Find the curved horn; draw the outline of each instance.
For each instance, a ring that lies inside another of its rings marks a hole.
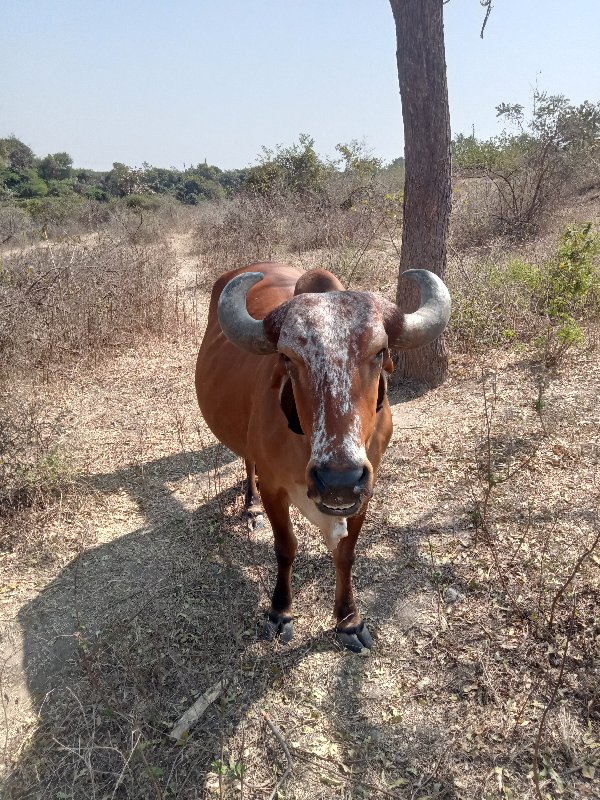
[[[451,306],[451,299],[448,290],[442,280],[431,271],[423,269],[411,269],[402,274],[418,284],[420,292],[421,300],[419,308],[413,313],[403,314],[396,308],[393,321],[388,331],[389,347],[399,349],[411,349],[420,347],[434,341],[444,330],[450,318]]]
[[[218,303],[217,313],[220,326],[227,339],[240,348],[258,354],[263,355],[275,352],[276,347],[267,336],[262,319],[258,320],[251,317],[246,308],[246,298],[251,287],[263,279],[263,273],[257,272],[246,272],[238,275],[228,282],[222,291]]]

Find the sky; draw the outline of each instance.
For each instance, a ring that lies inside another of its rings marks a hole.
[[[116,161],[139,167],[144,161],[156,166],[183,168],[206,160],[226,170],[255,164],[263,147],[289,146],[303,133],[313,136],[318,153],[334,157],[336,144],[364,140],[369,150],[387,162],[403,154],[402,122],[395,55],[395,28],[388,0],[3,0],[0,18],[0,137],[14,134],[40,155],[67,150],[77,166],[106,170]],[[573,102],[600,101],[599,0],[495,0],[483,41],[479,34],[485,11],[478,0],[450,0],[444,7],[447,71],[452,132],[488,137],[501,132],[494,108],[501,102],[518,102],[530,108],[533,88],[567,96]]]

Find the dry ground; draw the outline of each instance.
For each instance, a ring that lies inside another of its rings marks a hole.
[[[69,411],[62,448],[85,490],[64,498],[61,511],[50,518],[38,545],[2,554],[2,685],[6,798],[269,798],[292,759],[292,771],[277,793],[280,798],[535,798],[532,770],[535,758],[542,797],[599,798],[594,772],[600,753],[599,635],[597,553],[592,553],[570,584],[573,567],[597,534],[598,465],[600,458],[599,351],[582,350],[548,381],[541,421],[534,407],[539,377],[527,353],[495,352],[454,358],[451,380],[426,396],[405,390],[391,396],[396,428],[359,545],[355,574],[357,596],[377,643],[369,658],[340,650],[332,632],[333,565],[315,529],[296,515],[300,548],[294,574],[296,634],[290,647],[262,641],[257,635],[275,575],[269,528],[250,534],[240,520],[242,467],[208,432],[194,402],[193,369],[207,296],[197,288],[195,265],[180,244],[181,297],[198,317],[198,327],[168,341],[150,341],[60,385],[37,387],[48,407]],[[185,709],[222,678],[224,690],[183,742],[173,743],[167,734]],[[552,626],[547,625],[558,587],[565,585]]]

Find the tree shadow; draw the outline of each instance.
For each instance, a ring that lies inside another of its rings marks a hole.
[[[160,459],[105,475],[88,476],[89,484],[108,498],[125,489],[143,512],[147,525],[81,554],[19,614],[27,688],[38,708],[39,724],[6,784],[7,798],[107,797],[198,797],[226,740],[271,688],[278,686],[314,651],[339,650],[340,707],[361,708],[365,662],[340,650],[330,632],[302,637],[288,648],[259,640],[257,625],[274,581],[275,561],[270,542],[251,539],[239,518],[239,486],[219,490],[218,472],[228,469],[234,460],[218,446],[203,451]],[[356,589],[368,618],[380,621],[379,646],[387,647],[382,628],[410,628],[414,604],[409,599],[430,586],[430,567],[417,552],[416,541],[430,530],[427,517],[406,528],[389,529],[388,537],[394,544],[390,558],[367,553],[368,539],[364,537],[357,565]],[[206,712],[185,745],[180,747],[167,737],[172,725],[200,694],[224,678],[226,683],[220,697]],[[301,553],[294,573],[299,588],[312,581],[332,592],[335,574],[330,559],[313,550]],[[171,484],[192,474],[207,477],[206,497],[192,513],[176,497]],[[376,737],[378,729],[358,714],[350,718],[341,713],[332,719],[340,734],[357,725]],[[345,679],[348,669],[355,671],[352,682]]]

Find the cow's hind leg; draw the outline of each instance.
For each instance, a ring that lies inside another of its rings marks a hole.
[[[355,545],[364,520],[364,514],[347,519],[348,535],[340,540],[332,554],[336,569],[336,586],[334,612],[336,619],[336,628],[338,641],[344,646],[354,652],[360,652],[365,648],[371,649],[373,641],[369,631],[358,611],[353,598],[352,579],[351,571],[355,558]]]
[[[272,527],[274,538],[274,545],[277,562],[277,579],[272,598],[271,605],[266,618],[263,631],[266,638],[272,639],[279,635],[280,642],[287,644],[292,638],[293,634],[291,578],[292,565],[297,551],[297,540],[294,533],[289,513],[289,499],[283,491],[271,493],[263,489],[262,498],[265,510]]]
[[[247,479],[245,485],[245,492],[243,516],[250,530],[256,530],[262,528],[263,524],[263,509],[257,486],[257,477],[255,464],[251,461],[245,460]]]

